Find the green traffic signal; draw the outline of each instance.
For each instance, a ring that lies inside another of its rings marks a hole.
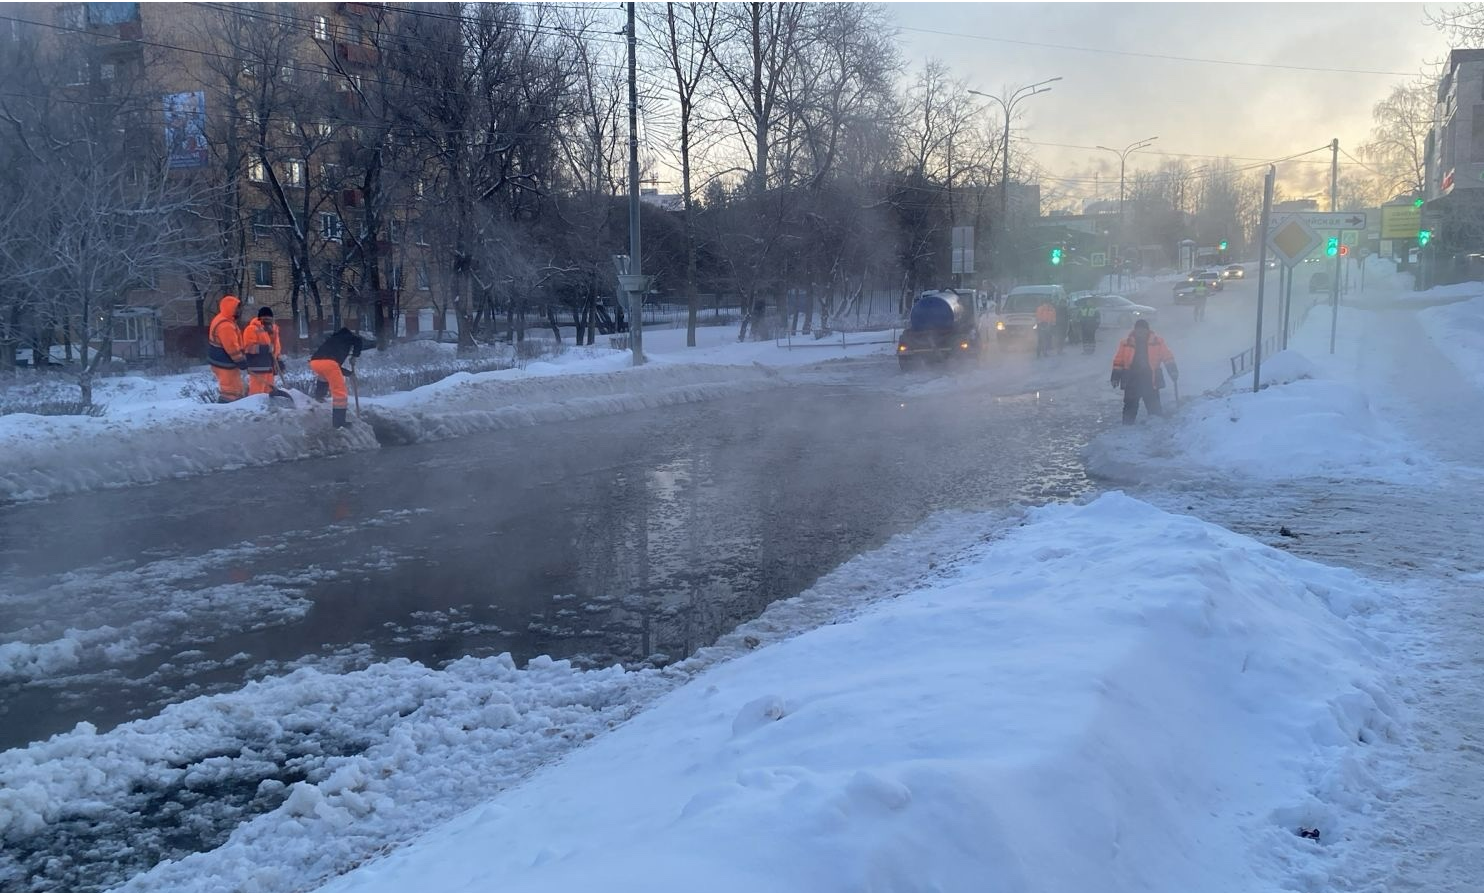
[[[1053,266],[1060,265],[1062,258],[1063,249],[1059,247],[1051,249],[1050,255],[1050,262]]]
[[[1227,250],[1228,246],[1228,240],[1222,240],[1219,244],[1219,249],[1223,252]]]
[[[1419,247],[1425,247],[1429,242],[1432,236],[1431,230],[1419,230],[1418,239]]]
[[[1337,237],[1329,237],[1326,244],[1325,253],[1327,257],[1334,257],[1338,255],[1339,249],[1339,241]]]
[[[1419,208],[1423,207],[1424,203],[1424,199],[1418,198],[1413,201],[1414,208]]]

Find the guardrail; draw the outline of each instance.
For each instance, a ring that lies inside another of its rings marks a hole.
[[[1247,349],[1230,358],[1231,370],[1231,379],[1252,369],[1256,359],[1256,347]],[[1265,338],[1261,344],[1263,356],[1270,356],[1277,352],[1279,341],[1279,334],[1273,334]]]

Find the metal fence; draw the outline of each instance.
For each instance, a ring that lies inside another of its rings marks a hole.
[[[1232,378],[1252,369],[1256,359],[1256,346],[1231,357],[1230,361]],[[1270,356],[1277,351],[1281,336],[1275,333],[1265,338],[1262,343],[1262,353],[1265,357]]]

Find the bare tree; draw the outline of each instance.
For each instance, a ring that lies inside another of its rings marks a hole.
[[[1395,85],[1388,96],[1375,104],[1372,110],[1373,124],[1370,141],[1362,147],[1362,153],[1376,168],[1383,181],[1383,189],[1393,194],[1423,195],[1425,187],[1426,141],[1432,122],[1432,106],[1433,82],[1427,78]]]

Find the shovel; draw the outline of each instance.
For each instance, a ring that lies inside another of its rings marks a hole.
[[[358,380],[354,374],[358,356],[352,356],[350,361],[351,381],[351,386],[353,394],[356,413],[358,418],[361,413],[358,391]]]

